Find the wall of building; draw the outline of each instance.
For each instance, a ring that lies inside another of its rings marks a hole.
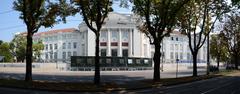
[[[130,57],[140,57],[149,58],[153,57],[154,51],[154,46],[149,44],[149,40],[143,33],[138,30],[136,20],[136,16],[132,15],[128,15],[111,12],[106,20],[106,21],[102,27],[100,37],[100,56],[103,55],[108,56],[112,56],[115,51],[117,57],[127,56]],[[35,40],[43,40],[45,48],[42,52],[41,58],[46,62],[51,62],[55,59],[50,59],[50,54],[56,52],[57,52],[57,62],[70,62],[70,56],[73,56],[73,52],[77,52],[76,56],[95,56],[95,34],[89,29],[85,23],[81,23],[78,29],[80,30],[70,29],[74,31],[65,32],[61,32],[64,30],[58,30],[53,33],[43,34],[38,34],[35,36]],[[190,63],[192,56],[190,50],[188,46],[188,40],[187,36],[185,36],[176,31],[175,31],[168,36],[163,39],[161,51],[162,51],[162,55],[161,60],[165,63],[176,63],[176,59],[178,59],[183,63]],[[199,51],[198,58],[201,62],[206,62],[206,44],[205,43]],[[56,43],[58,45],[58,49],[49,49],[50,43],[53,47]],[[75,41],[77,44],[77,48],[72,48]],[[68,48],[69,42],[71,44],[71,48]],[[66,47],[64,50],[63,48],[64,42]],[[46,45],[48,45],[48,49],[46,49]],[[54,38],[50,40],[47,38]],[[51,30],[47,32],[52,32]],[[71,53],[68,55],[69,51]],[[48,56],[45,55],[48,54]]]

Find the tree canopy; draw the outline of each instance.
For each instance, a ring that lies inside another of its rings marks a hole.
[[[9,43],[5,42],[4,42],[0,44],[0,56],[4,56],[4,62],[12,62],[13,61],[12,54],[10,50],[10,48]]]
[[[239,29],[240,21],[240,14],[238,13],[231,13],[231,14],[226,17],[228,17],[226,22],[224,24],[223,31],[222,29],[221,34],[223,34],[224,39],[226,42],[226,44],[228,51],[232,58],[231,57],[232,63],[236,64],[235,65],[235,68],[238,69],[239,62],[238,58],[239,60],[240,50],[240,39],[239,41],[240,35],[240,27]]]
[[[209,34],[213,31],[215,23],[216,23],[218,19],[219,21],[225,12],[226,14],[229,10],[229,8],[226,1],[222,0],[191,0],[189,4],[186,5],[184,9],[183,14],[178,20],[180,23],[180,29],[182,33],[187,35],[189,42],[189,47],[192,54],[193,60],[193,76],[197,76],[197,56],[200,49],[205,43],[206,40]]]
[[[26,72],[25,81],[32,81],[32,58],[33,54],[32,43],[33,45],[32,37],[34,33],[38,32],[38,29],[41,27],[51,27],[55,24],[61,21],[66,22],[66,16],[71,15],[72,13],[71,7],[68,3],[64,3],[67,1],[65,0],[60,0],[56,1],[48,0],[17,0],[12,4],[14,5],[13,9],[20,12],[20,16],[19,18],[23,20],[27,27],[27,34],[26,61]]]

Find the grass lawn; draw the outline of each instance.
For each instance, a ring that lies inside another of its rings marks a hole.
[[[139,80],[128,82],[126,82],[122,84],[117,84],[113,82],[111,83],[103,83],[99,86],[97,86],[90,82],[55,82],[37,81],[34,80],[34,81],[30,83],[31,82],[26,82],[22,80],[8,79],[0,79],[0,86],[5,87],[21,88],[28,89],[46,90],[59,91],[86,91],[90,92],[103,91],[122,90],[131,90],[149,88],[156,87],[173,85],[191,82],[200,80],[209,79],[215,77],[221,76],[227,74],[236,72],[240,72],[238,71],[222,71],[218,73],[211,73],[211,75],[204,75],[196,77],[189,77],[173,78],[161,79],[160,82],[155,82],[150,79],[148,80]]]

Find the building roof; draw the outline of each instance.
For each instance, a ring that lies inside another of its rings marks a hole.
[[[60,33],[60,32],[63,33],[70,32],[74,32],[78,29],[72,28],[67,28],[63,29],[59,29],[53,30],[42,32],[41,32],[34,34],[34,36],[47,35],[51,34]]]

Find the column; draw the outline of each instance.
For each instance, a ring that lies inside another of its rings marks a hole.
[[[119,31],[119,37],[118,41],[119,39],[118,44],[118,56],[120,56],[121,58],[122,54],[122,30],[120,28]],[[125,31],[123,31],[123,32],[124,32]]]
[[[132,51],[133,53],[133,48],[132,50],[133,46],[133,44],[132,46],[133,42],[132,38],[133,40],[132,35],[133,35],[132,32],[133,34],[132,29],[129,29],[129,34],[130,32],[129,37],[129,44],[128,42],[129,46],[129,56],[132,57],[133,56]]]
[[[107,30],[107,56],[111,56],[111,33],[109,27]]]

